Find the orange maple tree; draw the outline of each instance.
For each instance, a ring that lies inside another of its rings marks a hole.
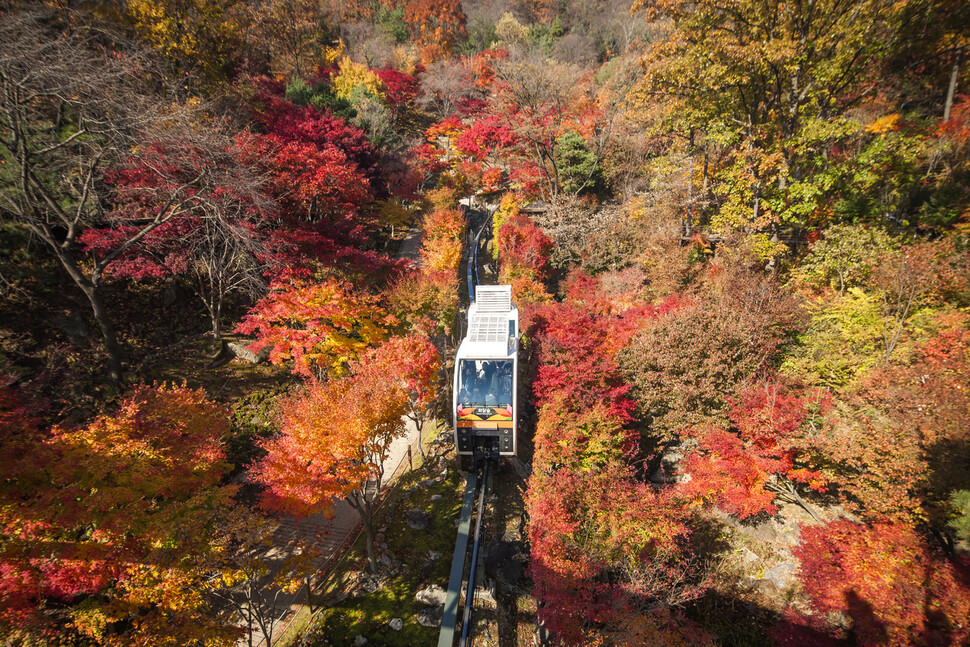
[[[404,19],[411,31],[413,39],[418,46],[424,60],[427,63],[449,56],[457,44],[466,34],[465,26],[466,16],[462,10],[460,0],[410,0],[405,6]]]
[[[385,461],[389,454],[391,443],[406,432],[403,417],[407,407],[407,393],[378,372],[363,371],[346,378],[327,382],[309,380],[305,392],[294,397],[284,406],[280,436],[265,443],[267,454],[253,470],[255,480],[263,485],[262,505],[266,509],[302,517],[317,513],[332,516],[335,500],[346,497],[349,504],[359,512],[364,523],[370,567],[375,572],[377,565],[374,547],[373,515],[375,503],[381,492]],[[360,366],[355,362],[352,371]]]

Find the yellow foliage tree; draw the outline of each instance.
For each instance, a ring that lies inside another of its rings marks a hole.
[[[338,74],[332,79],[331,86],[335,95],[344,99],[349,99],[359,87],[380,100],[384,99],[383,85],[379,77],[365,65],[354,62],[348,57],[344,55],[338,66]]]
[[[228,0],[128,0],[126,7],[127,18],[140,38],[163,56],[178,73],[190,75],[200,74],[208,81],[220,80],[237,44],[237,27],[228,10],[231,4]]]

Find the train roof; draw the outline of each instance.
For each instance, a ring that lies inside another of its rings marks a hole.
[[[476,286],[476,300],[471,305],[468,312],[468,331],[458,350],[458,357],[479,358],[501,358],[513,356],[517,349],[516,336],[518,325],[518,310],[511,302],[511,286],[507,285],[498,286]],[[515,323],[510,327],[510,321]]]

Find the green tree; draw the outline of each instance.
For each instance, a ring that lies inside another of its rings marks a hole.
[[[723,226],[773,229],[785,222],[804,223],[804,214],[789,209],[788,186],[814,172],[818,150],[796,146],[801,129],[811,120],[826,122],[844,113],[879,82],[871,72],[886,54],[894,24],[894,7],[880,0],[827,1],[793,4],[776,0],[743,0],[731,4],[712,0],[638,0],[633,8],[645,9],[647,20],[669,19],[672,31],[649,47],[645,60],[646,72],[631,95],[641,106],[661,96],[666,125],[683,135],[690,155],[702,153],[708,163],[708,153],[717,145],[728,146],[727,164],[721,164],[714,189]]]
[[[867,283],[878,261],[878,255],[882,252],[894,249],[896,244],[886,231],[880,228],[845,224],[833,224],[823,231],[823,239],[813,245],[809,254],[792,273],[795,278],[817,288],[827,285],[838,290],[839,296],[844,296],[847,288],[863,286]]]
[[[598,193],[603,190],[603,178],[598,155],[590,149],[585,139],[578,133],[574,131],[568,131],[559,137],[555,153],[562,191],[571,194]]]

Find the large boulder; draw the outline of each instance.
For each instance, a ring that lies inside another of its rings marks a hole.
[[[427,529],[430,523],[430,520],[427,514],[423,510],[417,509],[412,509],[406,513],[405,518],[407,525],[414,530],[422,531]]]
[[[447,593],[442,587],[433,584],[417,592],[415,597],[417,601],[429,606],[437,606],[444,605],[446,599]]]
[[[441,625],[443,613],[443,607],[439,606],[434,607],[427,607],[417,612],[416,617],[418,624],[427,627],[440,627]]]
[[[271,351],[271,347],[266,347],[255,353],[247,348],[253,341],[231,341],[227,342],[227,347],[234,357],[256,364],[262,363],[267,361]]]
[[[486,576],[503,584],[515,587],[521,587],[525,582],[525,562],[517,558],[520,553],[517,543],[503,540],[492,540],[485,547],[485,572]]]

